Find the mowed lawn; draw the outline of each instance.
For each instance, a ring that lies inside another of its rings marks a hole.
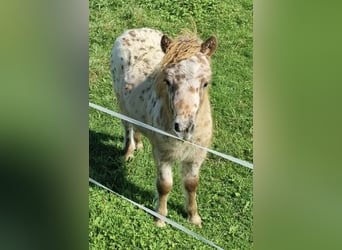
[[[204,40],[211,35],[216,35],[218,39],[218,47],[212,58],[212,68],[213,74],[210,92],[214,123],[214,136],[211,148],[247,161],[253,162],[253,85],[252,80],[253,48],[252,25],[253,5],[251,0],[226,0],[222,1],[206,0],[169,1],[165,0],[111,0],[90,0],[89,43],[89,98],[90,102],[118,111],[115,97],[113,93],[109,66],[110,54],[114,40],[126,29],[131,28],[149,27],[158,29],[172,37],[176,36],[185,28],[193,29],[192,22],[196,23],[198,35]],[[253,199],[252,195],[253,171],[209,153],[208,157],[202,166],[198,194],[198,208],[203,221],[203,228],[198,228],[188,223],[184,210],[184,200],[179,172],[179,164],[174,165],[174,186],[169,197],[169,218],[187,227],[225,249],[249,249],[253,248],[252,227]],[[89,249],[210,249],[211,247],[169,225],[162,229],[155,227],[153,217],[122,199],[89,183]],[[89,113],[89,136],[90,140],[89,157],[89,176],[122,195],[152,209],[155,201],[155,168],[148,139],[144,138],[144,152],[138,152],[132,161],[125,163],[122,156],[123,131],[120,120],[90,108]]]

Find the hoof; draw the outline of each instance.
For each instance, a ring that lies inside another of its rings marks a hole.
[[[127,142],[124,147],[124,157],[125,161],[127,161],[133,158],[135,149],[135,144]]]
[[[201,220],[200,216],[196,215],[196,216],[189,217],[189,218],[188,220],[193,224],[199,227],[200,228],[202,228]]]
[[[126,162],[127,161],[132,160],[134,156],[134,154],[132,153],[128,154],[125,154],[124,158]]]
[[[155,223],[157,227],[165,227],[166,225],[166,224],[163,220],[157,219]]]

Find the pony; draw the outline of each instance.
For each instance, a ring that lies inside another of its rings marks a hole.
[[[188,32],[174,39],[157,30],[146,28],[127,30],[117,38],[112,49],[110,67],[113,83],[113,88],[117,98],[119,108],[123,114],[177,136],[183,139],[205,147],[210,146],[212,135],[212,121],[208,87],[211,80],[211,73],[210,60],[217,47],[217,38],[213,35],[203,42],[195,34]],[[167,216],[167,198],[173,186],[172,166],[175,161],[179,161],[181,165],[181,171],[182,181],[185,193],[185,208],[190,222],[202,228],[202,223],[198,211],[196,197],[196,192],[199,182],[199,174],[202,163],[205,159],[207,152],[192,145],[151,131],[142,127],[132,125],[126,121],[122,121],[125,133],[124,140],[124,148],[125,160],[132,158],[135,150],[143,149],[141,134],[145,135],[151,143],[157,174],[156,180],[157,198],[156,211],[163,216]],[[165,222],[160,219],[156,219],[156,225],[161,227],[165,226]]]

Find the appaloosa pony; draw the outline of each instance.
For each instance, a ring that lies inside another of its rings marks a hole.
[[[212,122],[208,90],[208,84],[211,78],[210,58],[217,46],[217,37],[212,36],[203,42],[193,34],[189,33],[183,35],[174,40],[156,30],[143,28],[128,30],[115,40],[111,56],[111,70],[114,90],[122,113],[136,119],[184,139],[206,147],[210,145],[212,134]],[[186,210],[191,222],[201,227],[201,219],[197,211],[196,192],[199,181],[199,171],[202,163],[206,157],[206,151],[190,145],[181,141],[164,136],[141,127],[137,127],[127,122],[123,121],[125,132],[124,150],[126,160],[133,156],[134,151],[142,148],[141,133],[148,137],[153,147],[153,154],[157,169],[157,176],[156,185],[158,193],[158,199],[156,207],[156,211],[163,216],[167,216],[167,198],[173,184],[172,169],[173,162],[180,161],[182,166],[181,171],[186,197]],[[164,221],[157,219],[157,226],[165,226]]]

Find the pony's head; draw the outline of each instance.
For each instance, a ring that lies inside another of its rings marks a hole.
[[[161,47],[165,55],[161,63],[162,73],[163,78],[161,82],[165,85],[168,93],[168,98],[169,106],[171,110],[173,119],[173,129],[176,135],[187,140],[191,138],[193,132],[196,126],[196,117],[201,106],[203,98],[207,95],[207,87],[210,81],[211,77],[210,58],[216,49],[217,45],[217,40],[215,36],[211,36],[204,42],[200,41],[195,35],[185,35],[173,40],[164,34],[161,39]]]

